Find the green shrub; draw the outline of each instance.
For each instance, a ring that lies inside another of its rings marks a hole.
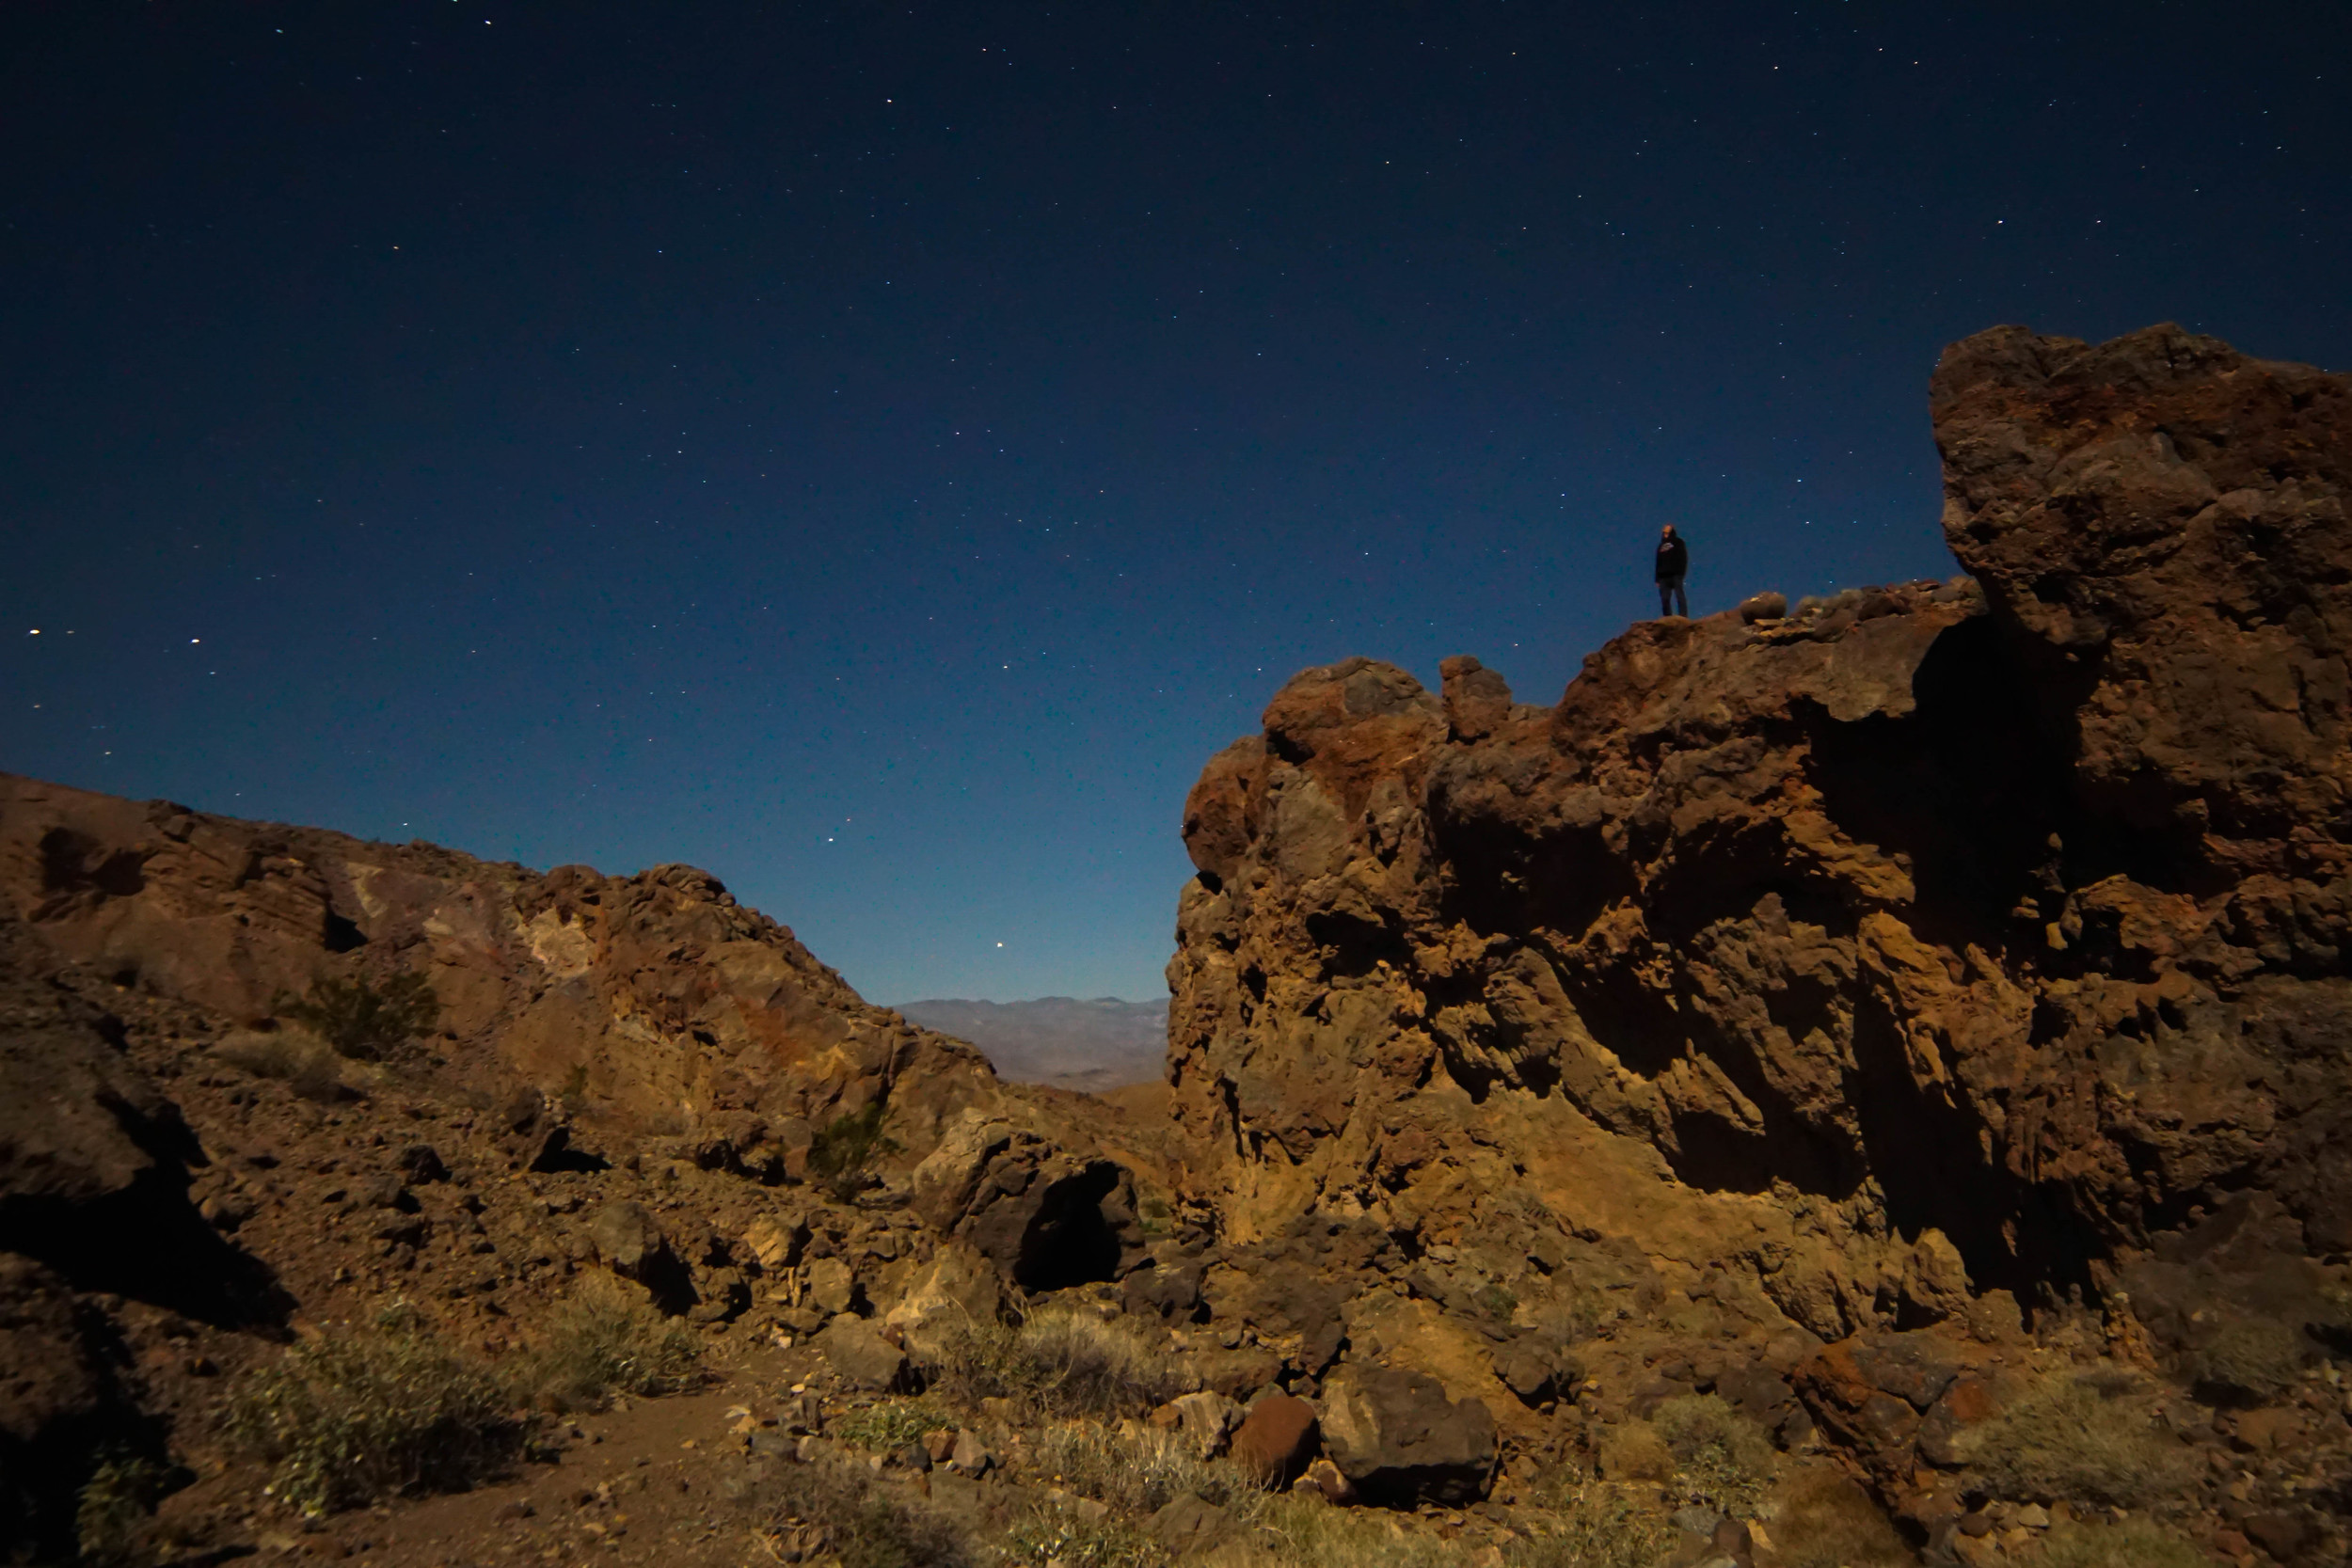
[[[2154,1424],[2154,1394],[2137,1378],[2092,1371],[2046,1382],[1966,1434],[1965,1455],[1974,1465],[1979,1484],[1997,1497],[2027,1501],[2081,1500],[2131,1508],[2171,1496],[2197,1479],[2195,1454]]]
[[[1781,1505],[1769,1528],[1783,1568],[1901,1568],[1916,1560],[1889,1519],[1864,1489],[1838,1470],[1820,1466],[1794,1477],[1781,1493]]]
[[[2041,1568],[2210,1568],[2211,1557],[2182,1537],[2146,1519],[2133,1519],[2114,1524],[2057,1526],[2044,1536]]]
[[[1114,1515],[1089,1519],[1084,1513],[1064,1503],[1049,1501],[1024,1513],[1009,1528],[1003,1542],[1004,1560],[1029,1568],[1153,1568],[1169,1560],[1168,1552],[1150,1536]]]
[[[873,1160],[898,1151],[899,1146],[880,1132],[886,1110],[886,1104],[879,1099],[868,1103],[863,1110],[838,1117],[814,1136],[806,1164],[810,1175],[840,1199],[848,1199],[875,1180],[869,1167]]]
[[[1675,1460],[1677,1481],[1691,1500],[1736,1515],[1752,1514],[1774,1470],[1774,1450],[1762,1429],[1715,1394],[1677,1396],[1662,1402],[1651,1415],[1651,1425]]]
[[[283,993],[272,1003],[275,1012],[308,1026],[344,1056],[368,1061],[387,1059],[415,1037],[432,1028],[439,1016],[439,999],[422,974],[405,972],[387,979],[379,989],[362,977],[344,982],[327,976],[315,982],[307,999],[295,1000]]]
[[[1018,1328],[995,1323],[965,1322],[941,1336],[931,1379],[945,1393],[966,1406],[989,1397],[1007,1398],[1040,1416],[1112,1418],[1150,1410],[1189,1388],[1191,1381],[1172,1359],[1125,1324],[1063,1309],[1036,1313]]]
[[[1667,1523],[1617,1488],[1592,1481],[1577,1481],[1556,1494],[1550,1501],[1549,1513],[1530,1535],[1512,1544],[1505,1556],[1510,1568],[1652,1568],[1673,1536]]]
[[[173,1481],[169,1468],[137,1453],[117,1451],[103,1459],[77,1495],[75,1524],[78,1556],[87,1564],[126,1563],[133,1558],[144,1527]]]
[[[294,1345],[245,1378],[230,1401],[223,1428],[233,1449],[274,1465],[270,1495],[313,1517],[405,1490],[460,1490],[502,1469],[519,1456],[529,1425],[516,1411],[501,1381],[485,1363],[454,1353],[406,1308],[395,1306],[369,1328],[335,1325]]]
[[[1090,1422],[1067,1422],[1046,1427],[1037,1435],[1032,1465],[1044,1480],[1132,1513],[1150,1513],[1189,1494],[1232,1511],[1239,1520],[1253,1520],[1263,1510],[1267,1496],[1239,1465],[1200,1460],[1186,1440],[1152,1428],[1121,1433]]]
[[[829,1552],[842,1568],[970,1568],[977,1560],[965,1542],[940,1521],[914,1511],[876,1485],[870,1474],[861,1466],[831,1458],[811,1463],[783,1465],[764,1484],[762,1500],[768,1516],[768,1532],[776,1543],[802,1553],[802,1561]]]
[[[564,1411],[603,1407],[612,1394],[659,1395],[690,1386],[699,1378],[699,1345],[689,1329],[659,1313],[646,1299],[608,1275],[589,1275],[550,1315],[539,1346],[520,1358],[509,1376],[519,1394]]]
[[[893,1452],[920,1441],[929,1433],[959,1424],[933,1403],[926,1399],[887,1397],[868,1407],[852,1413],[831,1427],[834,1436],[875,1451]]]
[[[2294,1385],[2314,1349],[2298,1324],[2258,1316],[2230,1315],[2210,1328],[2187,1348],[2183,1367],[2201,1393],[2236,1402],[2265,1402]]]

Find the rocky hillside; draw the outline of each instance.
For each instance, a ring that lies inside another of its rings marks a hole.
[[[1163,1104],[1002,1083],[974,1049],[864,1001],[785,930],[693,869],[547,872],[0,778],[0,1557],[124,1566],[246,1557],[533,1563],[1238,1564],[1577,1568],[2338,1563],[2352,1550],[2352,1166],[2342,1158],[2352,1001],[2343,778],[2352,591],[2352,387],[2165,327],[2094,346],[2002,328],[1947,350],[1931,386],[1957,577],[1635,627],[1594,655],[1554,706],[1525,705],[1473,658],[1448,660],[1439,692],[1361,658],[1295,676],[1190,794]]]

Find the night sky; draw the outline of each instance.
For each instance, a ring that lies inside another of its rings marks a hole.
[[[2000,322],[2095,340],[2170,318],[2266,356],[2352,366],[2352,76],[2342,5],[1234,6],[234,4],[10,5],[0,40],[0,767],[91,788],[548,864],[703,864],[875,997],[1157,994],[1186,863],[1177,832],[1184,789],[1294,670],[1361,652],[1435,679],[1441,656],[1474,652],[1530,701],[1553,702],[1584,654],[1653,608],[1648,555],[1661,521],[1688,533],[1696,613],[1744,595],[1947,574],[1924,383],[1943,343]]]

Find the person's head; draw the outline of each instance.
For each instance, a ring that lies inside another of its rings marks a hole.
[[[1661,530],[1661,540],[1671,541],[1677,537],[1677,530],[1673,524],[1666,524]]]

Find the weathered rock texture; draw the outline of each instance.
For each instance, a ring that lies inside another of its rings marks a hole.
[[[371,844],[326,831],[249,823],[0,775],[0,894],[56,956],[228,1017],[262,1019],[323,977],[421,974],[438,995],[445,1053],[488,1058],[510,1083],[538,1089],[548,1102],[589,1103],[637,1130],[700,1133],[712,1163],[783,1164],[808,1146],[811,1127],[888,1097],[896,1136],[929,1139],[944,1117],[993,1089],[978,1053],[868,1005],[775,921],[741,906],[708,874],[675,864],[619,879],[571,865],[542,875],[428,846]]]
[[[1629,1245],[1668,1297],[1831,1338],[2007,1313],[2115,1298],[2125,1269],[2213,1250],[2168,1237],[2260,1194],[2270,1248],[2304,1284],[2352,1246],[2352,1161],[2344,1161],[2352,984],[2345,646],[2352,645],[2352,391],[2344,380],[2163,326],[2094,346],[2004,327],[1947,350],[1931,390],[1960,578],[1635,627],[1591,657],[1554,707],[1524,706],[1476,659],[1447,660],[1442,694],[1364,658],[1302,673],[1270,702],[1263,731],[1215,757],[1186,801],[1184,834],[1199,873],[1181,899],[1169,1069],[1175,1104],[1232,1239],[1272,1234],[1302,1212],[1373,1223],[1437,1260],[1412,1300],[1524,1329],[1584,1310],[1596,1252]],[[1507,1415],[1508,1358],[1457,1332],[1407,1355]],[[1352,1339],[1397,1306],[1386,1292],[1348,1306]],[[2209,1273],[2206,1304],[2239,1288]]]

